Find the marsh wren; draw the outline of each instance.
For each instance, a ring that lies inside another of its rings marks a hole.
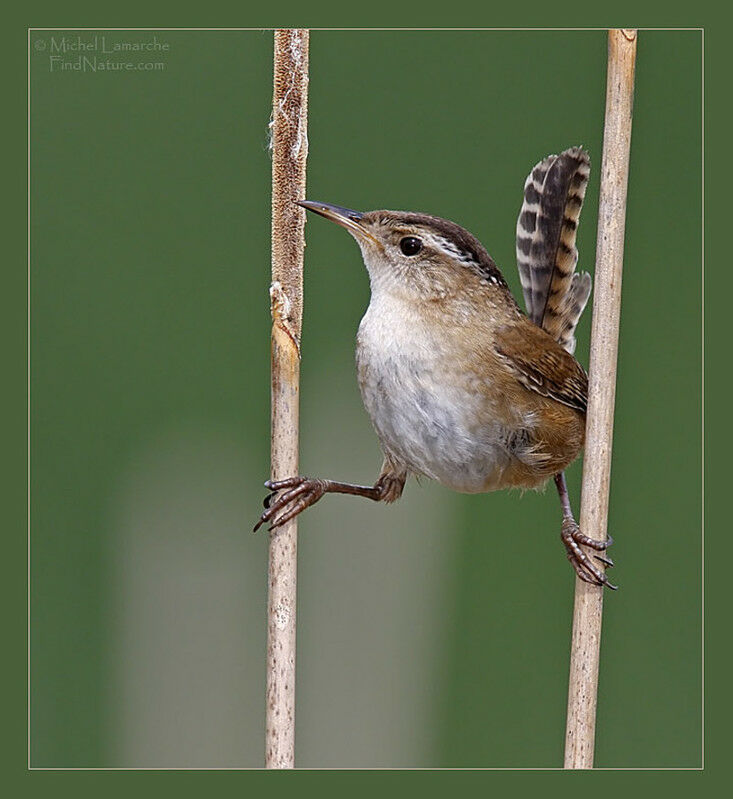
[[[275,529],[318,501],[326,493],[350,494],[388,503],[400,498],[408,475],[424,475],[460,492],[475,493],[507,488],[540,488],[553,477],[563,506],[561,537],[574,570],[583,581],[612,588],[603,568],[614,565],[604,554],[589,555],[582,547],[602,553],[611,542],[591,539],[579,531],[570,504],[563,470],[578,457],[584,442],[588,381],[586,372],[574,357],[575,329],[590,294],[591,280],[587,273],[577,273],[576,231],[590,171],[589,158],[580,147],[540,161],[527,177],[516,233],[516,253],[527,314],[518,307],[498,267],[477,238],[455,223],[426,214],[380,210],[363,213],[324,203],[304,201],[299,205],[344,227],[357,241],[370,277],[371,299],[358,331],[356,353],[358,380],[363,400],[385,456],[381,472],[373,487],[298,476],[265,483],[270,492],[255,530],[265,522]]]

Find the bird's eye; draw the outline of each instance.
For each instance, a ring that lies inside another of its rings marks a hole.
[[[409,236],[401,239],[399,245],[403,254],[407,256],[413,256],[420,252],[423,246],[422,240],[416,237]]]

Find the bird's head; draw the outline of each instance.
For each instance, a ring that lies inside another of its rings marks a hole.
[[[369,273],[373,291],[384,290],[419,299],[429,300],[474,293],[487,287],[506,286],[503,276],[482,244],[470,233],[459,225],[441,218],[419,213],[379,210],[364,213],[321,202],[301,201],[299,205],[332,221],[349,231],[359,244],[365,264]]]

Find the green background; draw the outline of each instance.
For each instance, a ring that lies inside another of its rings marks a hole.
[[[269,269],[269,160],[265,143],[271,91],[270,32],[160,32],[171,48],[159,73],[51,73],[46,52],[33,47],[50,32],[31,35],[31,765],[36,766],[259,766],[262,756],[266,539],[249,535],[268,469]],[[559,513],[554,492],[467,497],[414,481],[392,509],[331,497],[302,518],[299,579],[298,764],[302,766],[554,766],[561,765],[573,580],[559,541]],[[596,761],[599,766],[699,766],[701,762],[700,230],[700,32],[645,32],[640,40],[630,181],[610,528],[621,591],[606,598]],[[456,220],[480,236],[518,294],[512,238],[525,174],[539,157],[580,142],[590,151],[594,169],[579,236],[582,268],[592,269],[605,84],[605,32],[315,32],[311,39],[309,197],[365,210],[379,206],[428,211]],[[306,473],[371,482],[381,464],[376,442],[359,399],[353,368],[353,337],[369,291],[357,249],[343,232],[316,219],[307,226],[301,465]],[[581,322],[578,358],[586,364],[589,316]],[[107,42],[150,38],[150,34],[114,32]],[[577,506],[580,463],[568,475]]]

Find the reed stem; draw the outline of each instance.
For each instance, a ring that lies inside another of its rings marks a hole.
[[[584,534],[596,539],[606,539],[607,532],[622,274],[637,35],[637,30],[609,30],[607,84],[596,260],[589,368],[589,396],[582,484],[580,527]],[[593,768],[603,599],[603,587],[589,584],[576,577],[572,638],[564,767],[576,769]]]
[[[306,29],[276,30],[274,37],[274,85],[271,129],[272,137],[272,282],[270,290],[272,321],[271,406],[271,478],[277,480],[298,474],[300,343],[303,301],[302,297],[305,211],[294,203],[305,198],[307,144],[307,107],[309,34]],[[297,551],[297,517],[270,533],[268,575],[265,767],[270,768],[293,768],[295,763],[295,686]]]

